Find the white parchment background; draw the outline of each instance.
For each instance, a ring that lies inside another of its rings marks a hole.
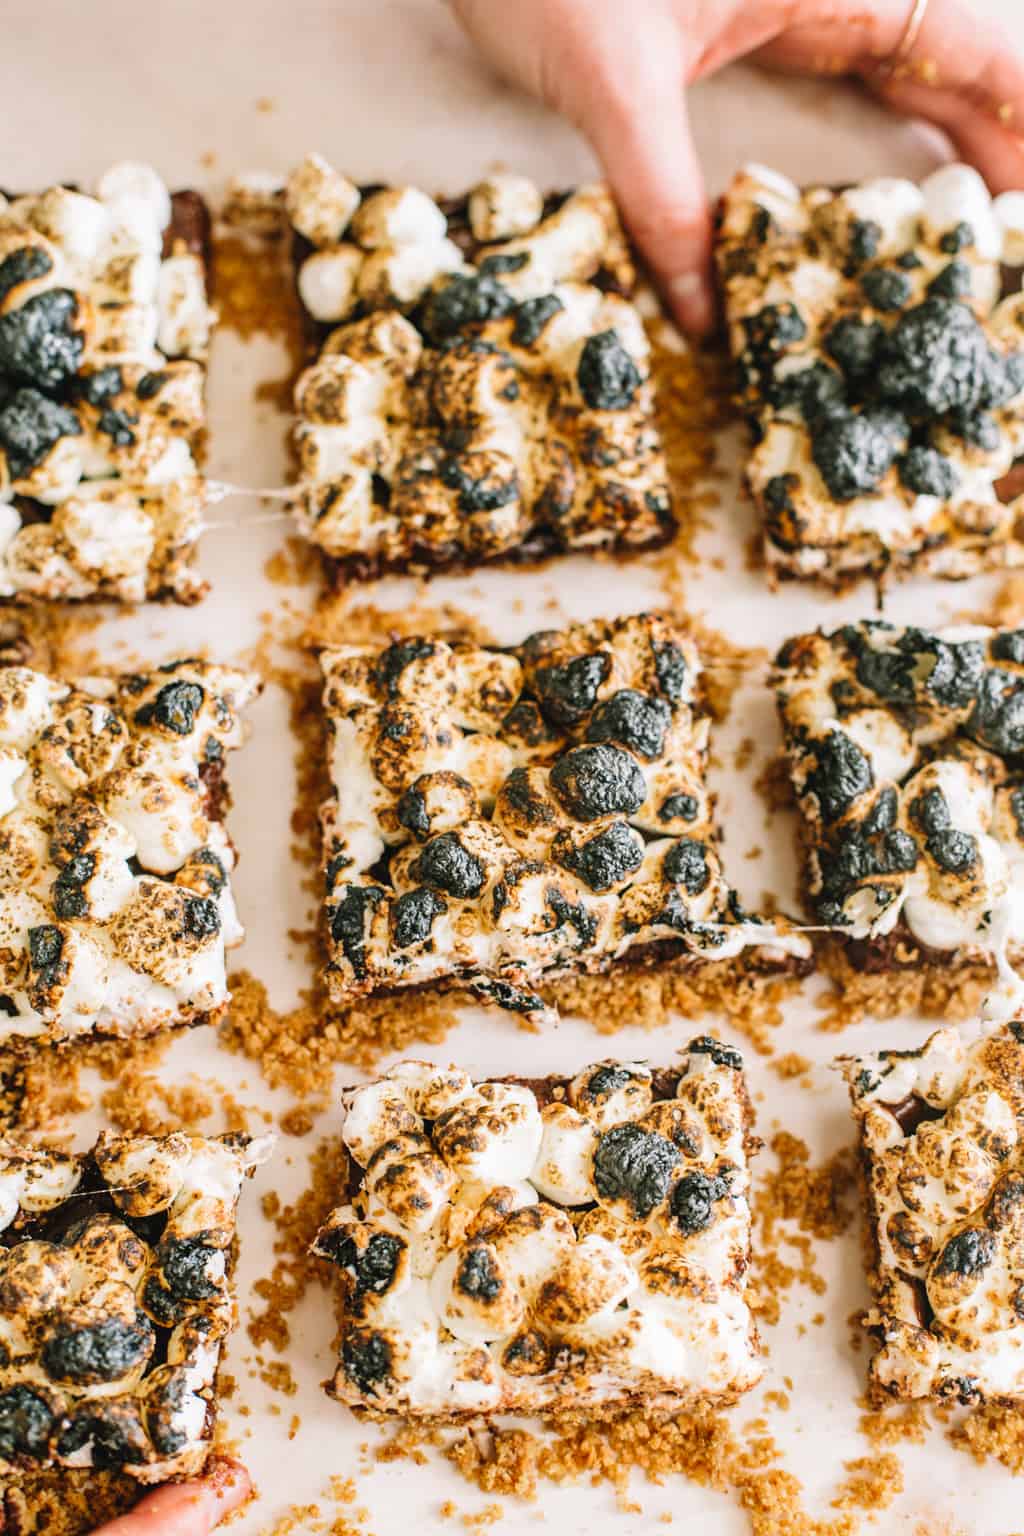
[[[308,149],[319,148],[360,180],[416,181],[429,189],[462,190],[493,162],[506,162],[555,187],[594,173],[591,157],[569,128],[492,80],[438,0],[133,0],[7,0],[0,21],[0,98],[6,147],[0,183],[19,189],[93,176],[116,158],[151,159],[172,185],[197,185],[214,196],[231,171],[258,166],[282,172]],[[894,120],[841,85],[785,82],[735,67],[692,93],[696,135],[713,192],[748,157],[774,164],[796,178],[837,182],[881,173],[923,174],[937,161],[937,141]],[[771,1426],[813,1509],[825,1514],[846,1460],[869,1452],[856,1427],[865,1358],[850,1351],[847,1318],[865,1300],[856,1231],[822,1251],[825,1297],[795,1288],[767,1340],[766,1391],[792,1378],[791,1410],[771,1413]],[[316,1500],[329,1475],[358,1473],[358,1447],[373,1435],[319,1393],[329,1367],[332,1323],[319,1292],[291,1317],[297,1398],[277,1397],[250,1376],[253,1347],[241,1328],[228,1356],[241,1387],[226,1411],[262,1493],[237,1527],[238,1536],[264,1534],[293,1502]],[[293,783],[285,701],[271,688],[253,711],[253,743],[234,759],[232,832],[243,856],[236,885],[249,939],[235,959],[265,980],[275,1003],[286,1007],[308,979],[305,956],[290,953],[285,931],[304,922],[307,909],[288,850]],[[262,573],[284,530],[262,523],[210,532],[200,558],[214,594],[196,611],[158,610],[113,622],[110,637],[155,660],[201,644],[228,661],[258,641],[261,613],[283,597]],[[742,560],[752,521],[732,476],[688,587],[687,603],[735,640],[772,647],[796,629],[868,614],[874,597],[866,588],[837,603],[791,587],[772,597]],[[565,618],[632,611],[664,600],[654,568],[596,565],[575,558],[544,570],[435,582],[430,598],[481,613],[504,640]],[[716,780],[731,877],[752,903],[766,887],[791,893],[793,828],[786,816],[767,826],[752,787],[761,756],[739,776],[727,769],[737,741],[751,735],[770,752],[777,742],[771,704],[756,682],[738,698],[718,745]],[[212,474],[244,485],[278,485],[283,477],[283,419],[252,396],[259,379],[281,373],[281,358],[269,344],[222,336],[214,345],[211,392]],[[873,1528],[908,1533],[943,1513],[974,1536],[1006,1536],[1020,1527],[1022,1488],[998,1465],[980,1468],[935,1433],[924,1447],[902,1449],[907,1491]],[[667,1059],[685,1033],[625,1031],[613,1045],[573,1019],[544,1037],[523,1035],[497,1014],[471,1013],[434,1056],[482,1072],[571,1070],[609,1051]],[[512,1536],[537,1528],[638,1533],[667,1510],[684,1530],[745,1532],[746,1518],[724,1498],[673,1479],[658,1489],[637,1485],[643,1515],[619,1515],[608,1488],[543,1489],[536,1506],[507,1504],[502,1529]],[[828,1067],[838,1037],[818,1033],[809,999],[788,1010],[785,1046],[815,1060],[812,1092],[782,1081],[752,1060],[762,1135],[781,1125],[803,1136],[819,1158],[850,1136],[843,1091]],[[439,1506],[450,1497],[465,1512],[486,1502],[439,1462],[421,1469],[405,1463],[357,1476],[376,1536],[444,1528]],[[245,1192],[239,1281],[243,1322],[252,1281],[271,1266],[271,1231],[259,1216],[259,1193],[272,1188],[288,1200],[304,1185],[308,1144],[283,1138],[277,1159]],[[245,1102],[283,1109],[288,1100],[265,1089],[254,1066],[221,1053],[208,1031],[178,1039],[165,1069],[174,1079],[205,1075],[234,1087]],[[890,599],[888,617],[928,624],[985,604],[999,583],[985,578],[966,587],[909,584]],[[925,1026],[911,1019],[894,1026],[864,1024],[842,1037],[842,1049],[917,1042]],[[400,608],[412,598],[413,584],[391,581],[373,593],[379,606]],[[217,511],[234,523],[261,511],[255,498],[238,498]],[[1024,46],[1021,0],[988,0],[1012,23]],[[758,1391],[735,1414],[739,1426],[761,1405]],[[293,1410],[303,1422],[295,1440],[284,1435]],[[334,1112],[316,1127],[317,1137],[337,1126]],[[756,843],[766,850],[761,860],[742,856]],[[809,1325],[821,1309],[827,1326]]]

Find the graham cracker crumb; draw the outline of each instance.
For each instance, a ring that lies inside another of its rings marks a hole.
[[[347,1157],[336,1138],[327,1138],[314,1148],[310,1158],[310,1177],[308,1186],[292,1205],[282,1206],[275,1192],[268,1193],[263,1200],[263,1215],[275,1225],[277,1234],[272,1245],[275,1261],[269,1276],[258,1279],[253,1286],[254,1295],[267,1305],[262,1312],[251,1310],[246,1332],[257,1347],[266,1344],[279,1353],[285,1353],[292,1339],[287,1317],[314,1282],[328,1288],[330,1265],[307,1252],[316,1234],[338,1199],[338,1191],[343,1185]]]
[[[776,1170],[761,1172],[756,1184],[753,1215],[759,1230],[752,1265],[758,1318],[775,1325],[781,1316],[781,1298],[798,1282],[819,1296],[825,1292],[825,1282],[817,1270],[812,1239],[828,1241],[844,1233],[856,1215],[857,1174],[854,1150],[845,1147],[817,1167],[811,1164],[807,1144],[784,1130],[771,1138],[770,1149],[777,1159]],[[783,1257],[783,1249],[790,1250],[790,1257]]]
[[[947,1437],[954,1446],[969,1453],[976,1462],[983,1463],[993,1457],[1016,1476],[1024,1470],[1024,1409],[1008,1405],[984,1404],[973,1409],[963,1419],[947,1427]]]
[[[879,1448],[901,1443],[924,1444],[930,1426],[928,1404],[924,1402],[910,1402],[900,1404],[888,1403],[868,1406],[861,1416],[859,1422],[860,1431],[873,1447]]]
[[[878,1454],[843,1462],[849,1476],[840,1486],[831,1506],[843,1510],[852,1508],[875,1512],[886,1509],[904,1489],[903,1465],[891,1451]]]

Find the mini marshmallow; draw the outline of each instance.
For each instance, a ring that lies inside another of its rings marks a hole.
[[[432,1292],[444,1327],[457,1338],[468,1344],[485,1344],[515,1332],[523,1320],[525,1313],[523,1302],[506,1265],[493,1245],[477,1239],[450,1253],[434,1273]]]
[[[363,201],[352,219],[351,234],[360,245],[370,250],[411,245],[429,245],[443,241],[447,233],[447,220],[435,202],[414,186],[406,186],[373,193]]]
[[[109,230],[109,216],[102,204],[91,198],[61,187],[55,187],[45,191],[34,203],[32,221],[37,229],[60,248],[75,271],[88,270]]]
[[[597,1197],[593,1182],[593,1157],[598,1141],[598,1133],[594,1122],[566,1104],[553,1102],[542,1110],[543,1134],[537,1159],[529,1177],[542,1196],[561,1205],[575,1206],[589,1203]]]
[[[528,1178],[536,1160],[544,1130],[534,1096],[526,1089],[514,1084],[487,1083],[482,1085],[474,1099],[465,1101],[447,1114],[435,1127],[435,1138],[441,1154],[458,1177],[479,1184]]]
[[[570,1104],[601,1131],[620,1121],[640,1118],[652,1102],[651,1073],[644,1064],[607,1061],[588,1068],[570,1082],[568,1093]]]
[[[362,254],[356,246],[342,244],[328,249],[315,251],[304,261],[299,269],[297,281],[300,299],[314,320],[324,322],[338,321],[345,318],[355,305],[357,280],[363,260]]]
[[[431,243],[379,247],[366,256],[359,271],[356,287],[359,299],[376,306],[394,303],[406,308],[413,306],[437,280],[447,274],[460,271],[464,264],[462,253],[452,241],[443,239]]]
[[[138,162],[124,161],[111,166],[101,175],[96,184],[96,195],[103,203],[111,206],[116,221],[119,210],[128,205],[145,209],[154,228],[161,231],[169,224],[171,217],[171,201],[166,187],[159,175],[151,166]]]
[[[393,1135],[375,1150],[366,1168],[366,1190],[411,1232],[428,1232],[448,1203],[455,1181],[443,1161],[434,1155],[427,1140],[416,1134],[405,1132]]]
[[[342,1135],[348,1150],[361,1166],[366,1167],[377,1149],[392,1137],[406,1133],[419,1133],[422,1129],[422,1119],[409,1108],[405,1094],[400,1086],[385,1079],[379,1082],[348,1090],[343,1097],[344,1117]]]
[[[319,249],[339,242],[361,200],[358,190],[349,180],[333,170],[321,156],[312,153],[289,177],[285,192],[285,203],[289,218],[296,229]]]
[[[467,1099],[475,1091],[468,1073],[456,1067],[440,1068],[424,1062],[405,1061],[397,1064],[387,1075],[388,1081],[400,1086],[412,1111],[428,1120],[435,1120]]]
[[[190,252],[166,258],[161,264],[157,292],[159,319],[156,341],[161,351],[169,357],[199,357],[205,352],[212,323],[212,313],[207,302],[205,274],[201,260]]]
[[[528,233],[539,221],[543,207],[543,198],[535,184],[526,177],[500,172],[484,180],[473,189],[469,199],[469,219],[474,237],[481,242],[501,240]]]
[[[970,224],[977,252],[986,259],[999,261],[1002,251],[1002,239],[998,222],[993,212],[992,199],[983,179],[976,169],[964,164],[950,164],[934,172],[921,183],[925,219],[938,236],[963,222]]]
[[[593,1234],[583,1238],[561,1263],[555,1275],[544,1284],[537,1302],[538,1315],[545,1323],[564,1331],[569,1337],[579,1337],[591,1321],[614,1311],[637,1287],[638,1279],[634,1269],[615,1247],[603,1237]]]

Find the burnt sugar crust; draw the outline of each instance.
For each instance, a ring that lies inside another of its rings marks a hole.
[[[236,856],[224,823],[227,807],[226,754],[245,739],[241,712],[260,689],[254,675],[188,658],[143,672],[63,682],[23,666],[0,666],[0,1042],[27,1048],[79,1039],[91,1034],[132,1036],[217,1018],[228,1002],[224,950],[243,938],[229,880]]]
[[[190,564],[202,523],[206,489],[195,460],[204,423],[205,356],[213,317],[207,299],[209,220],[203,201],[196,192],[170,193],[152,167],[126,162],[109,167],[90,194],[58,185],[28,196],[0,199],[0,598],[19,601],[107,598],[133,602],[159,597],[194,603],[206,589]]]
[[[0,1510],[8,1492],[22,1490],[32,1515],[32,1487],[59,1486],[60,1476],[123,1473],[137,1488],[201,1473],[209,1454],[217,1410],[215,1382],[222,1347],[235,1322],[230,1278],[237,1206],[245,1176],[271,1155],[274,1138],[233,1134],[211,1138],[178,1132],[156,1137],[103,1133],[89,1154],[70,1157],[0,1140]]]
[[[1020,1160],[1024,1125],[1024,1028],[1016,1022],[981,1035],[947,1027],[933,1034],[919,1050],[843,1059],[842,1065],[859,1127],[875,1265],[870,1276],[875,1302],[865,1321],[879,1346],[870,1366],[871,1383],[892,1397],[1018,1403],[1024,1398],[1024,1249],[1024,1176]]]
[[[705,772],[710,719],[698,703],[700,661],[694,642],[659,615],[647,614],[536,633],[516,647],[502,650],[426,637],[406,638],[380,650],[366,645],[333,647],[321,653],[333,796],[323,807],[327,980],[332,1000],[345,1005],[367,994],[429,984],[465,985],[502,1006],[529,1014],[542,1006],[532,989],[548,978],[599,971],[631,957],[654,961],[668,953],[692,964],[727,962],[750,948],[772,970],[806,962],[810,945],[783,920],[759,923],[743,916],[721,869]]]
[[[499,174],[479,184],[467,197],[439,204],[414,187],[358,188],[315,154],[291,173],[283,198],[295,237],[297,286],[316,357],[297,382],[295,440],[300,470],[295,510],[302,532],[325,552],[337,574],[362,578],[388,571],[470,568],[495,560],[529,560],[569,550],[634,550],[666,541],[675,527],[663,453],[655,424],[645,328],[633,302],[634,270],[608,189],[596,184],[548,200],[524,177]]]
[[[402,1061],[379,1080],[345,1093],[342,1137],[349,1156],[349,1182],[311,1250],[338,1267],[343,1301],[338,1367],[326,1390],[349,1406],[448,1422],[481,1412],[542,1412],[622,1403],[666,1410],[697,1402],[728,1403],[755,1384],[761,1373],[756,1328],[748,1305],[746,1276],[750,1258],[749,1157],[757,1148],[740,1053],[717,1039],[696,1037],[676,1070],[653,1071],[641,1062],[600,1061],[573,1077],[474,1083],[463,1070]]]
[[[842,189],[797,186],[766,167],[750,166],[736,177],[719,207],[717,255],[740,403],[754,439],[746,476],[762,519],[765,558],[770,578],[802,578],[841,586],[859,577],[918,572],[950,578],[1024,564],[1024,503],[1010,471],[1024,448],[1024,237],[1017,199],[990,197],[978,173],[963,165],[943,167],[920,184],[887,177]]]
[[[951,991],[966,968],[1005,967],[1024,947],[1024,633],[967,625],[933,632],[879,622],[864,622],[790,639],[776,658],[774,682],[790,771],[803,822],[807,903],[815,919],[844,939],[855,970],[879,974],[917,966],[949,972]]]

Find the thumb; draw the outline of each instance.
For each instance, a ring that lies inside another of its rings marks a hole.
[[[629,230],[675,318],[686,331],[702,335],[712,327],[715,315],[711,269],[712,222],[705,187],[692,137],[685,96],[679,77],[671,70],[662,82],[648,83],[619,110],[609,110],[607,98],[581,125],[601,160]]]
[[[148,1495],[129,1513],[99,1528],[93,1536],[207,1536],[231,1513],[245,1503],[251,1492],[251,1484],[245,1469],[238,1463],[225,1458],[215,1463],[203,1478],[192,1482],[164,1485]]]

